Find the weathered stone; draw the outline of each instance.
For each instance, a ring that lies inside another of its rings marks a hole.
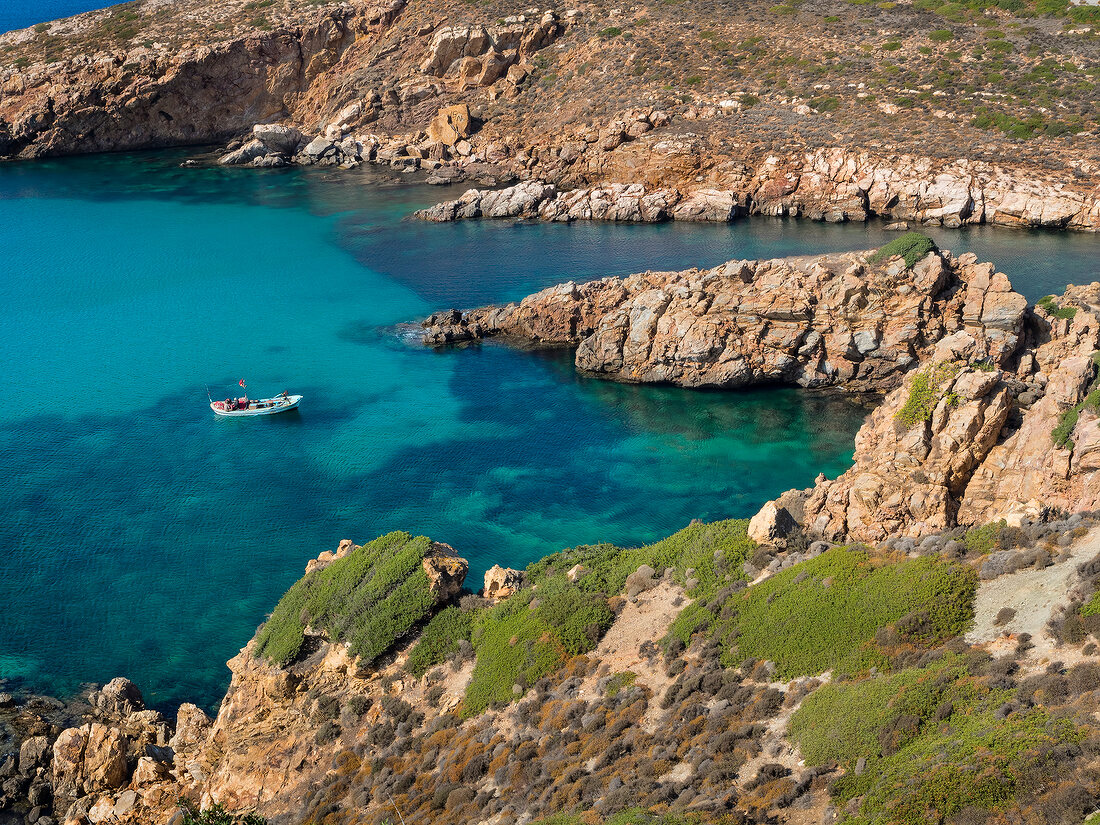
[[[440,109],[429,125],[427,131],[429,139],[441,145],[452,146],[460,140],[469,137],[474,131],[474,121],[467,105],[461,104]]]
[[[506,599],[518,591],[522,584],[522,575],[520,571],[509,568],[504,568],[499,565],[495,565],[485,573],[482,593],[484,597],[496,601]]]
[[[277,124],[255,124],[253,128],[253,137],[258,140],[272,153],[286,155],[290,155],[294,153],[302,139],[302,134],[298,129],[292,126]]]
[[[423,560],[423,567],[428,577],[430,589],[436,604],[448,601],[459,593],[468,571],[468,563],[465,559],[458,557],[450,545],[439,542],[432,542],[429,553]]]
[[[786,539],[798,526],[794,519],[785,508],[777,507],[774,502],[767,502],[750,521],[747,530],[747,535],[754,541],[760,544],[770,545],[785,544]]]
[[[29,774],[37,767],[46,763],[50,752],[49,739],[45,736],[28,737],[20,744],[18,765],[20,773]]]
[[[123,677],[116,677],[91,697],[91,703],[100,713],[114,720],[123,720],[133,713],[144,709],[143,697],[139,689],[129,680]]]

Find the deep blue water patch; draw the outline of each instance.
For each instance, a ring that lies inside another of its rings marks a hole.
[[[835,226],[763,219],[722,226],[543,225],[506,223],[426,224],[404,219],[414,209],[457,193],[366,171],[180,169],[181,152],[100,157],[0,166],[0,361],[5,367],[0,414],[0,593],[0,678],[61,694],[121,674],[134,679],[159,708],[190,700],[213,707],[228,681],[224,662],[243,645],[308,559],[346,537],[361,541],[400,528],[448,542],[472,561],[471,585],[493,562],[518,566],[570,544],[601,541],[629,544],[658,540],[694,519],[746,516],[779,492],[846,469],[864,410],[846,400],[785,389],[723,394],[615,384],[579,376],[567,352],[524,352],[491,343],[449,351],[430,351],[405,341],[400,325],[437,309],[511,299],[564,280],[752,258],[878,246],[893,236],[875,225]],[[992,258],[1033,298],[1095,275],[1096,237],[982,230],[934,233],[941,244]],[[218,398],[233,392],[242,377],[253,394],[289,389],[306,395],[300,413],[248,421],[216,419],[207,409],[206,386]]]

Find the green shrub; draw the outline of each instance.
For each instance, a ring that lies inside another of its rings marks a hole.
[[[1060,307],[1057,303],[1054,296],[1046,296],[1038,301],[1036,305],[1041,308],[1049,315],[1055,318],[1068,320],[1074,318],[1077,312],[1077,308],[1072,306],[1064,307]]]
[[[614,620],[607,598],[623,591],[627,577],[645,563],[659,573],[671,568],[676,579],[685,585],[691,580],[690,595],[704,597],[715,593],[719,586],[743,579],[741,565],[756,546],[746,535],[746,520],[730,520],[707,524],[693,524],[655,544],[634,548],[621,548],[610,545],[581,546],[555,553],[527,566],[525,578],[531,585],[489,610],[480,611],[472,617],[470,640],[477,654],[474,671],[462,705],[465,716],[476,715],[493,703],[513,700],[538,679],[556,670],[568,657],[590,651]],[[446,646],[451,618],[431,622],[425,630],[431,646],[422,656],[413,648],[418,663],[436,660],[429,652]],[[573,583],[565,573],[578,564],[586,571]]]
[[[720,644],[722,661],[731,667],[750,657],[774,661],[780,678],[787,679],[835,669],[845,673],[859,673],[872,665],[883,667],[889,664],[874,643],[876,632],[919,610],[922,614],[921,627],[910,634],[910,642],[924,646],[934,646],[962,632],[970,622],[976,579],[975,571],[933,556],[893,563],[873,558],[862,549],[840,547],[783,571],[747,589],[731,593],[728,597],[684,611],[671,627],[670,636],[686,644],[700,629]]]
[[[184,814],[182,821],[183,825],[267,825],[267,820],[255,813],[237,814],[229,813],[221,803],[212,805],[206,809],[201,811],[192,803],[182,799],[180,803]]]
[[[518,698],[513,685],[520,685],[521,690],[560,667],[566,658],[566,651],[551,627],[539,618],[529,607],[531,592],[524,590],[478,617],[472,638],[477,655],[475,667],[463,702],[463,716],[477,715],[494,702],[506,702]]]
[[[598,32],[599,37],[610,38],[618,36],[622,34],[622,29],[618,27],[608,27]]]
[[[306,626],[324,631],[330,641],[349,642],[351,652],[369,664],[429,615],[432,605],[429,581],[421,563],[431,544],[427,537],[414,538],[403,532],[393,532],[377,539],[301,579],[287,591],[257,635],[256,654],[282,666],[293,661],[301,650]]]
[[[1100,590],[1097,590],[1085,604],[1080,609],[1081,616],[1089,616],[1100,615]]]
[[[937,250],[935,243],[927,236],[918,232],[907,232],[882,247],[868,259],[872,263],[887,260],[892,257],[899,256],[903,258],[907,267],[912,268],[915,264],[929,253]]]
[[[421,631],[418,641],[410,652],[406,665],[406,670],[418,678],[422,677],[430,668],[444,661],[448,655],[456,651],[462,640],[470,640],[473,628],[474,612],[461,610],[457,607],[449,606],[438,612]]]
[[[637,677],[635,673],[631,671],[625,671],[616,674],[610,678],[605,688],[607,697],[615,697],[620,691],[633,685]]]
[[[1004,519],[999,521],[973,528],[967,531],[963,537],[963,543],[969,555],[986,555],[995,549],[999,532],[1008,526]]]
[[[929,40],[938,43],[942,43],[947,42],[953,39],[953,34],[950,30],[944,29],[930,31],[928,36]]]
[[[929,421],[943,394],[942,388],[956,377],[963,367],[959,362],[944,361],[922,369],[913,377],[906,402],[897,414],[896,418],[907,430],[920,423]]]
[[[833,784],[833,793],[840,804],[861,796],[859,823],[921,825],[929,821],[947,821],[963,808],[993,809],[1052,776],[1058,765],[1048,754],[1059,745],[1080,741],[1081,733],[1067,718],[1054,719],[1041,708],[1015,711],[1005,718],[1003,708],[1015,691],[992,687],[970,674],[966,658],[949,654],[928,668],[910,668],[892,676],[826,686],[807,697],[790,722],[790,731],[809,761],[818,765],[833,759],[849,767],[861,756],[867,759],[865,770],[858,776],[849,771]]]
[[[1064,449],[1070,448],[1072,444],[1072,435],[1078,421],[1079,415],[1079,411],[1078,407],[1071,407],[1063,412],[1060,417],[1058,423],[1051,434],[1053,443],[1058,447]]]
[[[577,655],[591,650],[613,621],[614,617],[603,594],[590,592],[580,589],[564,575],[560,574],[544,581],[539,587],[537,593],[539,605],[535,611],[539,619],[555,630],[557,637],[570,655]]]
[[[609,544],[581,546],[548,556],[528,566],[526,573],[528,580],[537,583],[557,573],[563,573],[579,563],[587,571],[577,582],[578,588],[611,596],[622,592],[628,576],[645,563],[659,574],[670,567],[681,584],[687,584],[689,568],[697,583],[688,593],[693,597],[714,592],[721,583],[745,578],[739,569],[755,548],[755,544],[747,535],[748,520],[727,520],[707,524],[693,524],[654,544],[636,548],[619,548]]]

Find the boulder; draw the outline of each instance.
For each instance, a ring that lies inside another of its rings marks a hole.
[[[126,719],[132,713],[144,710],[144,702],[140,690],[129,680],[123,677],[116,677],[90,697],[91,704],[101,714],[116,720]]]
[[[188,753],[201,746],[206,740],[212,725],[212,721],[206,713],[194,704],[184,703],[180,707],[177,713],[176,728],[175,733],[169,743],[170,747],[177,753]]]
[[[18,763],[18,769],[21,774],[31,774],[37,766],[44,765],[48,758],[50,751],[49,741],[45,735],[26,738],[20,745]]]
[[[458,557],[451,546],[441,542],[432,542],[429,552],[423,560],[423,567],[428,577],[430,590],[435,603],[439,604],[451,600],[460,592],[468,570],[468,563],[465,559]]]
[[[118,729],[97,723],[92,723],[89,728],[87,743],[85,748],[83,770],[85,788],[89,791],[116,789],[123,786],[127,779],[126,744]]]
[[[748,537],[759,544],[770,545],[777,545],[784,544],[787,537],[799,527],[791,515],[785,508],[779,507],[773,502],[767,502],[755,516],[750,520],[747,531]]]
[[[269,153],[268,147],[261,141],[257,139],[252,139],[240,147],[221,156],[217,162],[221,165],[248,165],[254,160]]]
[[[253,138],[259,141],[272,153],[292,156],[302,139],[301,131],[291,126],[276,124],[256,124],[253,128]]]
[[[132,779],[132,786],[139,787],[156,783],[167,779],[169,774],[169,766],[163,762],[159,761],[147,756],[143,756],[138,759]]]
[[[632,598],[647,590],[655,586],[656,582],[656,571],[649,565],[643,564],[636,570],[627,577],[625,584],[625,592],[628,597]]]
[[[319,159],[336,152],[333,141],[320,136],[315,138],[306,145],[302,151],[305,156],[312,159]]]
[[[501,601],[516,593],[522,585],[522,573],[516,570],[495,565],[485,573],[482,593],[485,598],[495,601]]]
[[[440,109],[429,125],[427,131],[428,136],[431,141],[446,146],[454,146],[459,140],[469,137],[474,129],[475,122],[467,104],[461,104]]]

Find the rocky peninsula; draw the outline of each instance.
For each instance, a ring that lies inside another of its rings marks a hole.
[[[649,273],[553,287],[507,306],[439,313],[424,321],[425,343],[438,347],[497,336],[526,344],[573,347],[578,370],[614,380],[724,389],[775,383],[853,392],[883,391],[887,396],[856,436],[855,466],[837,480],[820,479],[812,490],[787,494],[770,510],[773,520],[803,527],[830,540],[880,541],[891,535],[918,537],[962,525],[1037,517],[1048,508],[1070,512],[1095,509],[1099,491],[1093,479],[1097,407],[1093,399],[1100,346],[1100,285],[1074,288],[1033,308],[991,264],[939,252],[914,232],[878,252],[765,261],[733,261],[711,270]],[[761,535],[776,538],[775,524]]]

